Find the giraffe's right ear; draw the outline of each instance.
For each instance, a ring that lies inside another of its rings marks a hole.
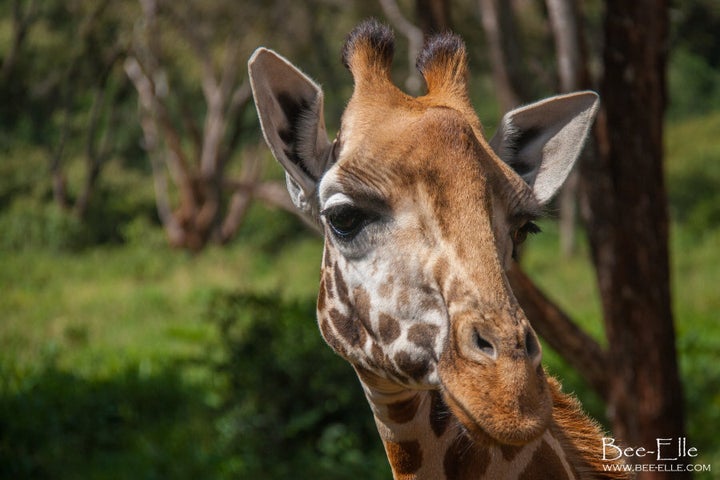
[[[264,137],[274,156],[285,169],[288,189],[294,204],[316,225],[318,221],[318,203],[316,189],[322,176],[333,161],[333,148],[327,137],[323,114],[323,93],[319,86],[284,58],[272,51],[261,47],[254,52],[248,63],[248,68],[252,90]]]

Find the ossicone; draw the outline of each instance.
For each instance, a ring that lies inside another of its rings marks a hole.
[[[342,50],[342,62],[352,73],[356,85],[366,82],[370,83],[379,81],[390,81],[390,73],[394,50],[394,33],[389,27],[374,19],[368,19],[355,27],[347,37]]]
[[[454,33],[446,32],[429,37],[417,59],[416,65],[425,80],[429,95],[441,95],[446,94],[467,96],[468,66],[466,48],[462,39]]]

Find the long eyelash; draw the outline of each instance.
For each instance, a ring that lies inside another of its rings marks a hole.
[[[531,221],[527,221],[523,226],[519,228],[513,236],[513,244],[512,257],[515,261],[518,259],[517,255],[519,246],[523,243],[528,235],[533,235],[541,232],[541,228],[535,223]]]
[[[527,222],[521,229],[522,232],[528,234],[534,235],[535,234],[541,233],[542,230],[536,223],[532,222]]]

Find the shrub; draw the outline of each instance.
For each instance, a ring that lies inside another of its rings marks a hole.
[[[706,114],[715,108],[720,102],[720,73],[708,64],[707,60],[683,48],[678,48],[673,51],[668,68],[668,84],[670,102],[668,108],[669,118],[676,119],[689,116]]]
[[[20,250],[30,248],[48,248],[52,250],[76,250],[88,244],[90,233],[89,229],[76,217],[60,209],[53,204],[45,204],[26,197],[20,197],[8,209],[0,214],[0,248],[6,250]]]
[[[276,295],[261,296],[237,293],[216,293],[209,304],[208,316],[220,328],[223,350],[217,368],[227,382],[225,394],[221,401],[224,411],[219,420],[219,428],[238,461],[232,465],[239,478],[292,478],[302,471],[302,478],[386,478],[389,470],[371,415],[358,381],[349,365],[334,354],[322,341],[314,321],[315,315],[314,302],[284,302]]]

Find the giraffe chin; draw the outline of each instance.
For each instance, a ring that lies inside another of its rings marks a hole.
[[[475,442],[484,445],[524,445],[541,436],[547,429],[551,423],[553,403],[547,380],[541,367],[534,369],[526,362],[514,360],[499,360],[497,364],[492,366],[467,365],[463,368],[463,361],[457,362],[440,362],[439,368],[443,399],[453,414],[461,423]]]

